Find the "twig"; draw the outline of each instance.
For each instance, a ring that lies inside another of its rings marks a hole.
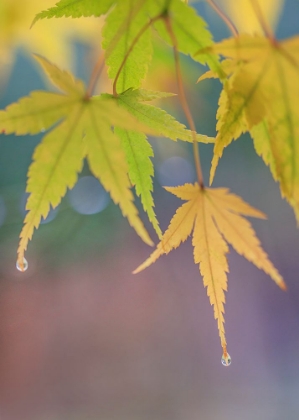
[[[174,32],[173,32],[170,19],[168,15],[164,16],[164,20],[167,30],[172,41],[173,47],[174,56],[176,73],[177,82],[179,94],[179,99],[183,110],[187,119],[190,128],[192,133],[194,158],[195,162],[197,177],[200,186],[203,190],[204,188],[203,176],[201,167],[199,150],[196,137],[196,129],[190,109],[186,98],[180,66],[180,62],[178,50],[177,45],[177,41]]]
[[[105,55],[103,50],[100,56],[95,65],[90,78],[88,86],[86,92],[86,98],[90,98],[93,92],[97,82],[99,78],[101,73],[104,66],[104,63]]]
[[[274,35],[270,27],[266,21],[262,11],[260,7],[259,2],[256,0],[250,0],[251,4],[252,7],[260,25],[263,30],[264,34],[274,43],[276,43],[276,40]]]
[[[215,0],[206,0],[209,4],[220,17],[225,23],[234,37],[236,37],[238,36],[238,32],[236,27],[226,14],[224,13],[214,1]]]

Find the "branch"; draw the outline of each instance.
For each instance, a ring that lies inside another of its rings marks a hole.
[[[238,36],[238,32],[236,27],[226,14],[224,13],[214,1],[215,0],[206,0],[216,13],[217,13],[227,26],[230,31],[234,37],[236,37]]]
[[[102,51],[98,60],[95,65],[91,75],[90,79],[86,92],[86,98],[90,98],[91,97],[97,82],[101,74],[102,70],[104,66],[105,60],[104,62],[105,56],[104,51]]]
[[[270,27],[266,21],[262,11],[260,7],[259,2],[256,0],[250,0],[250,2],[255,14],[260,25],[263,30],[264,34],[275,44],[276,44],[276,40],[274,35]]]
[[[196,138],[196,129],[192,115],[187,101],[183,83],[182,75],[180,67],[180,62],[178,50],[177,45],[177,41],[171,25],[170,17],[167,14],[164,18],[165,25],[171,39],[172,40],[174,56],[176,73],[177,82],[179,94],[179,99],[183,110],[188,122],[190,128],[192,132],[193,142],[193,147],[194,157],[197,175],[198,181],[201,188],[204,189],[203,175],[201,167],[199,150]]]

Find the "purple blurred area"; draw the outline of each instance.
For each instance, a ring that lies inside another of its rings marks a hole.
[[[191,240],[138,275],[131,275],[132,271],[150,255],[151,249],[142,243],[86,167],[80,177],[79,187],[69,192],[57,210],[35,234],[27,255],[30,268],[23,274],[15,269],[16,247],[24,213],[24,194],[26,175],[33,149],[41,137],[26,137],[0,136],[0,420],[299,420],[299,233],[292,210],[281,198],[278,186],[261,160],[255,155],[250,138],[245,136],[226,150],[217,170],[215,186],[225,186],[268,215],[268,221],[251,221],[264,248],[286,281],[289,290],[283,293],[269,277],[231,250],[229,257],[230,272],[226,308],[226,332],[232,363],[227,369],[220,362],[222,353],[215,319],[198,268],[193,262]],[[191,182],[194,173],[191,147],[163,139],[152,139],[156,174],[155,189],[156,212],[164,232],[180,201],[162,189],[161,185],[175,178],[175,182]],[[31,90],[44,88],[40,76],[27,58],[20,51],[6,93],[0,98],[1,108]],[[200,132],[214,135],[216,105],[219,88],[213,81],[198,88],[198,99],[192,99],[198,114],[197,124]],[[299,1],[287,0],[278,31],[282,37],[293,29],[298,33],[298,25]],[[201,151],[204,174],[207,180],[213,147],[203,145]],[[77,73],[82,76],[83,48],[78,46]],[[143,213],[143,219],[156,243],[156,239]]]
[[[221,351],[215,322],[197,268],[193,263],[191,244],[186,244],[141,274],[134,276],[129,273],[148,255],[148,251],[133,235],[123,237],[125,246],[118,242],[105,257],[95,252],[86,259],[60,269],[47,271],[34,266],[24,274],[11,269],[2,275],[0,306],[0,396],[1,418],[10,420],[49,419],[216,419],[295,419],[298,411],[299,372],[298,361],[299,340],[298,325],[298,285],[291,267],[281,267],[290,289],[287,293],[281,292],[268,277],[233,253],[230,257],[229,291],[226,308],[227,337],[233,365],[226,369],[220,364]],[[295,262],[293,269],[299,269]]]

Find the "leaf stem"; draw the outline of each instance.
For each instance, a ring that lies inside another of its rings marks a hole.
[[[266,36],[275,44],[276,44],[276,40],[274,35],[264,16],[259,4],[258,0],[250,0],[251,5],[254,12],[263,31]]]
[[[88,98],[92,96],[94,89],[103,69],[105,61],[105,56],[104,51],[102,51],[94,67],[90,78],[85,97]]]
[[[180,66],[180,62],[176,38],[172,28],[170,17],[167,14],[164,18],[165,25],[171,39],[173,47],[175,65],[177,82],[179,95],[179,100],[187,120],[190,128],[192,132],[193,144],[193,148],[194,158],[197,176],[198,182],[201,188],[204,189],[203,175],[201,167],[199,150],[196,138],[196,129],[192,115],[187,101],[183,83],[182,75]]]
[[[148,22],[143,26],[137,34],[132,42],[132,43],[125,55],[119,68],[114,80],[113,85],[113,94],[116,98],[118,96],[116,86],[120,75],[132,51],[140,38],[153,23],[158,20],[162,18],[163,14],[160,14],[153,18],[150,18]]]
[[[219,7],[214,1],[215,0],[206,0],[216,13],[217,13],[227,26],[230,31],[234,37],[236,37],[238,36],[238,32],[236,27],[232,21],[230,19]]]

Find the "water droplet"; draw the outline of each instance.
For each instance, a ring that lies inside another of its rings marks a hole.
[[[28,263],[26,259],[24,257],[23,260],[23,262],[22,267],[18,260],[16,263],[16,267],[19,271],[23,272],[27,270],[28,268]]]
[[[231,365],[231,358],[229,354],[227,352],[225,356],[225,354],[222,355],[221,362],[223,366],[227,366],[226,367]]]
[[[40,132],[41,130],[41,132],[45,132],[45,128],[41,128]]]

